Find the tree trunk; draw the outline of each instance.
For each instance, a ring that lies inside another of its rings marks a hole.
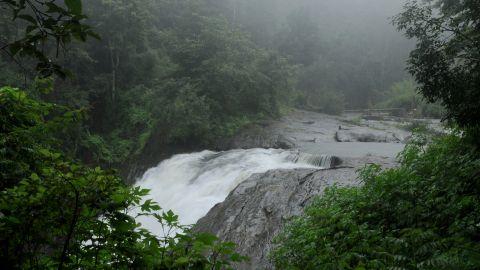
[[[116,82],[117,72],[119,64],[119,59],[118,50],[116,50],[113,46],[111,42],[111,40],[109,40],[109,48],[110,54],[111,68],[112,72],[111,73],[111,89],[110,98],[113,106],[114,102],[115,104],[116,94]]]

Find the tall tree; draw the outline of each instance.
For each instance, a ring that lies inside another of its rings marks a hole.
[[[419,90],[428,101],[433,102],[439,101],[447,108],[448,118],[456,121],[462,127],[480,126],[480,75],[480,2],[476,0],[463,0],[459,1],[445,0],[427,1],[412,1],[406,4],[405,9],[402,13],[395,17],[394,22],[400,30],[405,31],[407,37],[417,40],[416,49],[411,52],[409,62],[409,71],[420,85]]]
[[[322,50],[322,41],[319,27],[313,19],[312,13],[306,8],[300,8],[293,12],[289,15],[283,31],[277,35],[278,42],[277,42],[279,51],[286,55],[291,57],[293,63],[300,64],[308,66],[315,62],[320,57]]]
[[[98,37],[89,26],[83,23],[86,18],[83,12],[81,0],[64,0],[63,4],[50,0],[0,0],[0,7],[4,10],[9,10],[11,21],[22,21],[19,31],[15,31],[18,35],[0,34],[0,49],[14,61],[18,63],[16,56],[27,56],[37,60],[36,70],[40,76],[48,76],[56,74],[62,77],[66,76],[65,70],[53,60],[59,56],[60,52],[73,38],[84,42],[88,36]]]

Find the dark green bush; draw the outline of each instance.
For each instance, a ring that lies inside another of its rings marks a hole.
[[[328,189],[323,197],[319,197],[306,210],[304,215],[293,220],[276,239],[278,245],[271,255],[277,267],[281,269],[459,269],[480,269],[480,182],[480,154],[458,135],[450,135],[436,140],[427,146],[418,140],[407,146],[400,157],[401,167],[382,171],[377,165],[368,166],[360,172],[363,187],[336,187]]]
[[[408,1],[402,12],[394,18],[394,23],[400,31],[404,32],[407,37],[416,41],[416,47],[410,54],[408,62],[408,70],[418,84],[420,93],[430,103],[439,103],[445,107],[446,117],[454,121],[462,128],[480,127],[480,87],[479,53],[480,49],[480,6],[478,0],[453,1],[449,0],[435,0],[433,1]]]
[[[5,87],[0,89],[0,258],[2,269],[207,269],[224,269],[230,267],[231,262],[243,260],[234,250],[234,244],[221,242],[213,235],[192,233],[189,228],[178,224],[178,217],[171,212],[164,213],[156,203],[144,198],[149,190],[127,186],[111,171],[105,171],[99,168],[90,168],[68,159],[56,146],[54,134],[62,134],[61,130],[77,120],[77,115],[52,104],[35,101],[17,89]],[[144,229],[134,218],[140,214],[154,217],[166,231],[170,230],[180,232],[159,237]]]

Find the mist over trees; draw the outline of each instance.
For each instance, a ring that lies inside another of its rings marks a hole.
[[[302,105],[310,105],[321,110],[326,97],[334,98],[334,102],[344,101],[347,108],[365,108],[379,101],[382,97],[382,93],[394,83],[402,80],[408,76],[405,71],[405,62],[413,43],[402,36],[390,22],[393,16],[401,10],[404,1],[383,1],[379,0],[369,1],[334,0],[320,1],[305,0],[295,1],[269,0],[259,1],[222,1],[208,0],[213,3],[221,3],[222,11],[233,23],[251,34],[256,43],[279,51],[295,65],[300,65],[297,89],[301,91],[302,97],[298,101]],[[308,100],[314,100],[313,104],[305,104]]]
[[[384,93],[395,83],[407,77],[404,70],[407,53],[411,47],[409,42],[391,27],[389,17],[400,10],[400,1],[292,1],[221,1],[217,0],[187,1],[94,0],[83,2],[83,13],[89,17],[83,20],[102,39],[74,45],[57,53],[54,44],[43,45],[42,50],[73,75],[66,80],[51,81],[54,90],[41,95],[47,100],[87,111],[87,116],[79,132],[72,132],[70,152],[88,162],[101,162],[107,165],[116,166],[143,152],[146,145],[153,140],[159,145],[208,145],[220,137],[229,136],[243,126],[257,119],[279,116],[284,108],[291,106],[338,114],[346,108],[368,108],[384,99]],[[2,81],[11,85],[23,86],[24,70],[11,62],[8,55],[2,54]],[[3,19],[2,43],[14,41],[24,23],[21,19],[14,26]],[[34,88],[35,69],[27,71],[27,81]],[[27,67],[32,66],[30,58],[17,58]],[[9,13],[3,9],[2,16],[8,19]]]

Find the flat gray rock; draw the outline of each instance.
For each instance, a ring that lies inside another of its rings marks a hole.
[[[362,131],[358,130],[354,131],[348,130],[338,130],[335,135],[335,140],[338,142],[368,142],[391,143],[401,143],[402,141],[395,133],[384,131]]]

